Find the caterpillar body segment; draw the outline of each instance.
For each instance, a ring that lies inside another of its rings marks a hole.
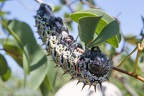
[[[41,4],[39,10],[38,8],[37,13],[35,17],[35,21],[38,32],[39,35],[46,47],[46,49],[49,55],[51,55],[53,59],[56,64],[56,66],[60,66],[63,70],[65,75],[66,74],[69,74],[72,78],[73,79],[77,79],[79,84],[79,82],[83,82],[84,86],[83,84],[82,90],[85,86],[85,85],[94,86],[95,92],[96,90],[96,86],[98,83],[101,87],[103,81],[107,80],[107,76],[112,67],[112,63],[107,57],[105,54],[103,54],[98,46],[95,46],[89,49],[86,46],[84,50],[81,44],[76,42],[72,35],[69,34],[68,28],[64,26],[63,21],[60,17],[55,17],[52,13],[51,7],[49,5],[45,4]]]

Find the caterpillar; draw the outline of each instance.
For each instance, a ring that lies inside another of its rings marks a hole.
[[[59,17],[55,17],[52,12],[52,8],[49,5],[42,3],[37,11],[37,12],[35,16],[35,21],[39,36],[40,36],[40,38],[46,47],[46,51],[48,52],[48,55],[51,55],[53,60],[56,64],[56,67],[60,67],[63,69],[64,73],[65,74],[69,74],[72,78],[70,79],[77,79],[78,81],[77,85],[79,82],[83,82],[84,86],[83,84],[82,90],[85,86],[85,85],[89,85],[89,89],[92,86],[94,86],[94,90],[96,91],[96,85],[99,84],[101,89],[102,89],[102,82],[109,79],[108,78],[107,76],[112,67],[112,62],[108,59],[106,55],[102,53],[102,52],[98,46],[95,46],[91,48],[87,48],[87,45],[84,49],[81,44],[76,41],[73,36],[69,34],[69,32],[68,28],[64,26],[63,20]]]

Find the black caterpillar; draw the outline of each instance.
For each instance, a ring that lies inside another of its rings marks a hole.
[[[82,89],[86,86],[84,85],[89,85],[89,87],[94,86],[95,92],[96,90],[96,85],[99,84],[102,89],[102,82],[109,79],[107,77],[108,73],[112,67],[112,62],[109,60],[108,60],[106,55],[102,53],[99,47],[97,46],[95,46],[90,49],[89,50],[86,46],[85,49],[83,49],[81,44],[76,42],[76,40],[74,40],[73,36],[69,35],[68,29],[64,26],[63,21],[60,17],[56,17],[52,14],[52,10],[50,6],[46,4],[41,4],[39,10],[38,8],[37,13],[35,17],[36,26],[38,30],[38,33],[44,44],[49,55],[51,55],[53,59],[56,64],[56,66],[60,66],[63,70],[65,75],[66,74],[70,74],[72,78],[73,79],[77,79],[78,81],[77,85],[79,82],[83,82],[84,84],[82,88]]]

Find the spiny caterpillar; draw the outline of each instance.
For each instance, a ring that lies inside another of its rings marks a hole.
[[[85,47],[85,49],[83,49],[82,45],[74,40],[73,36],[69,35],[69,32],[67,28],[63,25],[63,21],[60,17],[56,17],[52,14],[52,10],[50,6],[46,4],[41,4],[39,10],[38,8],[37,13],[35,17],[36,26],[38,30],[38,33],[43,42],[46,47],[46,52],[47,50],[48,54],[52,56],[53,60],[56,64],[56,66],[58,66],[62,68],[64,72],[64,74],[69,74],[72,78],[73,79],[77,79],[79,84],[79,82],[83,82],[84,84],[82,88],[82,89],[86,86],[84,85],[89,85],[89,87],[94,86],[95,92],[96,90],[96,85],[99,84],[102,89],[102,82],[109,79],[107,77],[108,73],[112,67],[112,64],[105,54],[103,54],[98,46],[95,46],[89,49],[90,48]]]

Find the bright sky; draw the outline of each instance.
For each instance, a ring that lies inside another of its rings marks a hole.
[[[121,29],[124,35],[129,34],[134,35],[138,35],[143,25],[142,24],[141,15],[144,16],[144,0],[95,0],[98,6],[102,8],[105,11],[112,16],[116,17],[118,15],[118,20],[120,21],[121,25]],[[37,3],[33,0],[8,0],[5,4],[3,10],[11,12],[9,16],[6,18],[11,19],[13,19],[14,18],[25,22],[29,24],[33,30],[34,31],[36,31],[36,28],[34,27],[35,23],[33,16],[35,15],[37,8],[38,10],[39,4]],[[59,0],[45,0],[45,2],[55,5],[57,5],[59,4]],[[69,10],[65,8],[67,7],[63,8],[63,12],[66,12],[64,11]],[[62,16],[62,14],[55,14],[58,16]],[[71,0],[69,1],[73,1],[75,0]],[[119,15],[119,13],[120,13],[122,14]],[[34,35],[37,36],[37,34]],[[77,30],[76,28],[75,30]]]

